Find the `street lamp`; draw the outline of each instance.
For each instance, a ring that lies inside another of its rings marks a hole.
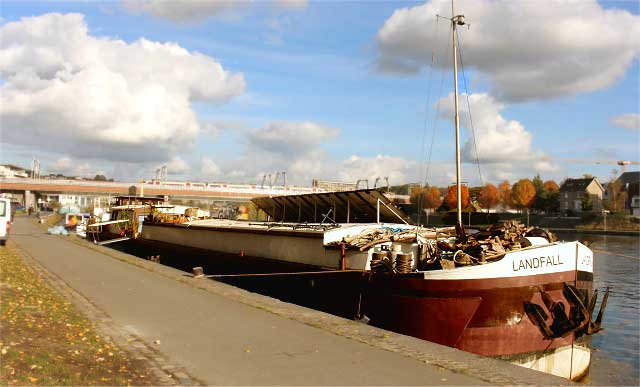
[[[607,214],[611,212],[608,210],[602,210],[602,212],[604,219],[604,231],[607,232]]]

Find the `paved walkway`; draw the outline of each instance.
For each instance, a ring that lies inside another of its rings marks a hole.
[[[184,367],[190,375],[210,385],[403,385],[570,384],[565,380],[416,339],[392,333],[326,314],[282,302],[206,279],[194,279],[180,271],[82,241],[78,241],[75,236],[63,237],[48,235],[30,218],[16,218],[11,239],[16,246],[110,317],[115,325],[135,334],[160,352],[174,364]]]

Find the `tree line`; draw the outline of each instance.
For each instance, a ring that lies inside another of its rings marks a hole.
[[[512,185],[506,180],[500,183],[497,187],[490,183],[483,186],[470,188],[463,184],[461,188],[462,207],[464,211],[490,210],[499,206],[505,209],[511,208],[520,210],[529,209],[547,212],[557,212],[560,207],[559,185],[553,180],[543,181],[538,174],[532,179],[521,179]],[[454,185],[446,188],[441,188],[433,186],[419,187],[413,187],[410,193],[412,203],[418,207],[427,210],[446,211],[455,209],[457,205],[457,187]]]

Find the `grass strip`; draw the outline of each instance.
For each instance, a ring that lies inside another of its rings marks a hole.
[[[54,290],[17,255],[9,248],[0,248],[0,385],[9,386],[57,385],[66,386],[89,385],[118,386],[123,385],[158,385],[152,372],[144,362],[129,358],[127,353],[113,343],[109,338],[101,337],[96,331],[92,323],[67,300]]]

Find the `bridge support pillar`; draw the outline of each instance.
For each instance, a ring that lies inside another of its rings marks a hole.
[[[36,202],[36,197],[35,193],[30,191],[31,190],[25,190],[24,199],[24,203],[25,209],[27,209],[31,207],[35,210],[37,205]]]

